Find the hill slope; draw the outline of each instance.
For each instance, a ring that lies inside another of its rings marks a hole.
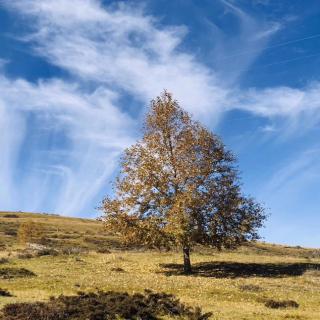
[[[116,238],[106,234],[101,223],[92,219],[85,219],[65,217],[56,215],[29,213],[24,213],[0,212],[0,247],[2,243],[8,249],[16,250],[19,246],[17,236],[19,226],[24,222],[31,221],[40,226],[49,245],[53,247],[64,248],[78,248],[90,250],[105,247],[115,246],[120,243]]]
[[[213,319],[231,320],[236,319],[320,319],[320,252],[316,250],[259,243],[252,243],[233,251],[218,252],[214,250],[198,247],[191,256],[195,271],[191,276],[181,275],[181,252],[162,252],[147,250],[124,250],[119,243],[118,238],[105,232],[100,222],[86,219],[68,218],[48,215],[27,213],[9,213],[1,212],[0,217],[0,289],[7,289],[13,296],[9,297],[0,295],[0,308],[8,303],[45,300],[52,296],[57,296],[61,294],[72,295],[79,291],[113,290],[131,293],[144,291],[144,289],[172,293],[189,305],[202,307],[203,311],[215,313]],[[36,252],[26,251],[17,241],[18,226],[27,221],[33,221],[40,225],[44,231],[43,247],[52,249]],[[297,309],[293,305],[278,309],[277,301],[292,300],[300,304]]]

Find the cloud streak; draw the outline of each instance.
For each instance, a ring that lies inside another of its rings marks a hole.
[[[50,211],[74,214],[86,205],[106,183],[106,179],[116,167],[116,160],[122,150],[132,142],[130,135],[135,126],[131,119],[120,111],[116,104],[116,95],[104,88],[98,88],[88,95],[75,85],[56,80],[34,84],[22,80],[10,81],[2,77],[0,83],[1,128],[4,133],[0,140],[2,152],[0,166],[0,179],[7,182],[0,192],[2,207],[38,211],[44,208]],[[17,170],[22,165],[23,169]]]
[[[282,129],[286,130],[286,135],[290,134],[294,134],[300,131],[300,134],[309,130],[319,124],[320,120],[320,82],[314,82],[302,88],[278,87],[262,89],[257,89],[253,88],[238,94],[236,98],[237,100],[235,104],[237,110],[244,110],[262,117],[270,119],[280,119],[282,122]]]

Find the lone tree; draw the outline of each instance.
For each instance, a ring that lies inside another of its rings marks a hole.
[[[190,115],[180,107],[177,101],[173,99],[171,94],[165,91],[162,95],[151,102],[151,106],[145,120],[142,139],[132,146],[125,150],[121,163],[121,171],[114,184],[114,197],[107,196],[103,201],[104,215],[102,219],[108,229],[120,234],[124,243],[148,245],[154,247],[180,247],[183,251],[185,273],[191,272],[190,249],[196,244],[204,244],[219,248],[234,248],[246,241],[258,239],[257,229],[261,227],[265,218],[264,209],[251,198],[243,196],[240,189],[239,179],[233,154],[226,150],[221,140],[198,122],[191,119]]]

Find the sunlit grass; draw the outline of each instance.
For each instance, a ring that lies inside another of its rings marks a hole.
[[[16,257],[14,251],[18,248],[13,245],[0,253],[7,257],[11,250],[8,263],[0,265],[0,268],[6,267],[25,268],[38,275],[32,278],[0,279],[0,288],[8,289],[15,297],[0,297],[0,307],[13,302],[47,300],[50,296],[71,295],[79,291],[92,291],[103,290],[126,291],[130,293],[142,292],[147,288],[158,292],[162,291],[175,294],[183,302],[192,306],[199,306],[206,312],[210,311],[214,313],[213,319],[229,320],[238,319],[308,319],[313,320],[320,319],[320,271],[315,269],[302,270],[300,275],[288,275],[284,274],[280,277],[271,274],[264,276],[255,276],[253,272],[245,277],[236,274],[234,278],[230,278],[230,273],[217,278],[212,275],[197,273],[190,276],[173,274],[169,276],[165,273],[170,269],[164,267],[165,264],[180,264],[182,259],[180,252],[134,251],[119,251],[112,249],[110,254],[100,254],[90,249],[88,254],[72,255],[46,256],[23,260]],[[227,266],[241,263],[245,264],[254,263],[262,266],[267,263],[272,264],[276,267],[285,264],[315,264],[320,263],[320,259],[313,251],[300,248],[291,248],[266,244],[258,244],[251,247],[244,247],[235,252],[219,252],[199,249],[192,253],[192,262],[195,266],[205,262],[222,262]],[[89,230],[93,232],[101,230],[98,223],[79,221],[55,218],[48,217],[47,223],[57,225],[53,222],[64,221],[59,232],[69,230]],[[268,299],[281,300],[295,300],[299,305],[298,309],[269,309],[264,304]],[[253,286],[260,289],[254,290],[249,290]],[[1,233],[2,241],[6,239]],[[83,242],[78,239],[79,244]]]

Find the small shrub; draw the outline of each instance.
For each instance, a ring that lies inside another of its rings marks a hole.
[[[44,236],[43,236],[38,240],[39,244],[43,245],[48,246],[52,245],[55,241],[54,241],[51,239]]]
[[[28,252],[22,252],[18,254],[17,257],[19,259],[30,259],[34,257],[34,255],[32,253]]]
[[[87,253],[88,251],[88,249],[87,248],[75,247],[66,247],[61,249],[62,254],[70,255],[73,254],[78,254]]]
[[[124,272],[126,271],[122,268],[118,267],[113,267],[115,268],[111,268],[111,271],[118,272]]]
[[[0,297],[12,297],[12,295],[8,290],[0,288]]]
[[[245,291],[258,292],[262,290],[262,288],[256,285],[248,284],[250,285],[240,285],[239,288],[240,290]]]
[[[103,247],[102,247],[100,249],[99,247],[96,251],[97,253],[108,254],[112,252],[107,248]]]
[[[292,300],[288,300],[278,301],[270,299],[265,302],[265,306],[269,308],[275,309],[292,308],[298,308],[299,306],[299,305],[296,301]]]
[[[86,236],[83,238],[84,242],[94,245],[97,247],[105,247],[110,245],[110,241],[107,239],[103,237],[88,237]]]
[[[19,216],[15,214],[6,214],[2,216],[5,218],[19,218]]]
[[[79,257],[76,257],[75,260],[77,262],[85,263],[85,261]]]
[[[0,268],[0,279],[9,279],[16,278],[33,277],[37,275],[33,273],[33,272],[27,269],[23,268]]]
[[[3,319],[8,320],[27,320],[31,319],[44,320],[85,320],[89,319],[96,320],[112,320],[120,318],[130,320],[153,320],[162,319],[164,316],[172,318],[178,317],[191,320],[208,320],[212,313],[203,314],[200,308],[192,308],[185,305],[172,295],[164,293],[155,293],[146,290],[144,294],[136,294],[130,295],[127,293],[112,292],[84,293],[80,293],[76,296],[61,296],[57,298],[51,298],[49,302],[24,303],[10,304],[6,305],[3,309]]]
[[[5,264],[9,262],[10,261],[6,258],[0,258],[0,264]]]
[[[72,239],[76,238],[75,237],[73,234],[63,234],[59,237],[65,240]]]
[[[56,256],[58,255],[58,251],[51,248],[47,248],[49,249],[42,249],[38,251],[37,251],[36,255],[40,257],[41,256]]]
[[[7,229],[9,230],[5,230],[4,233],[6,235],[15,237],[16,235],[17,237],[17,231],[14,229]]]

